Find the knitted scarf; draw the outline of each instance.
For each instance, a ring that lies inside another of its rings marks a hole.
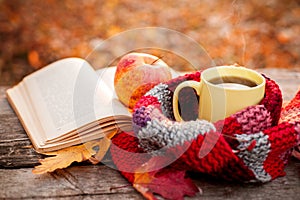
[[[284,169],[291,155],[293,148],[300,144],[300,91],[286,107],[282,109],[282,95],[278,85],[272,80],[264,75],[266,82],[266,90],[264,99],[257,105],[248,107],[222,120],[213,123],[197,119],[198,111],[198,98],[192,88],[184,88],[180,93],[179,98],[180,108],[185,122],[176,122],[173,115],[172,102],[173,90],[182,82],[188,80],[200,81],[200,72],[185,75],[157,85],[143,96],[133,108],[133,132],[129,133],[123,132],[116,135],[112,140],[111,155],[115,164],[131,184],[134,180],[133,172],[152,158],[161,157],[167,160],[164,166],[204,173],[229,180],[263,182],[269,181],[285,174]]]

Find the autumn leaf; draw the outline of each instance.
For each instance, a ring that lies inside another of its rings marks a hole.
[[[295,147],[292,153],[292,155],[296,158],[300,160],[300,145],[296,146],[298,147]]]
[[[105,135],[107,136],[103,138],[98,142],[97,146],[100,148],[98,148],[98,152],[93,156],[90,157],[89,160],[92,164],[96,164],[100,162],[103,158],[108,150],[111,144],[111,138],[119,131],[117,130],[113,132],[110,132],[112,133]]]
[[[42,174],[48,172],[52,172],[57,169],[66,168],[74,162],[80,162],[88,160],[92,163],[95,164],[99,163],[103,158],[109,148],[111,143],[111,138],[119,131],[117,130],[112,132],[105,137],[98,140],[91,141],[83,144],[66,148],[56,151],[43,153],[43,154],[51,156],[44,159],[38,161],[42,164],[36,167],[31,171],[35,174]]]
[[[52,172],[58,169],[64,168],[69,166],[69,165],[75,161],[80,162],[84,161],[92,157],[92,155],[96,154],[96,151],[92,148],[97,145],[97,141],[92,141],[94,142],[89,142],[78,146],[74,146],[70,147],[60,150],[42,154],[49,155],[53,155],[53,157],[48,157],[44,159],[38,161],[42,164],[40,165],[35,167],[32,172],[35,174],[42,174],[48,172]]]
[[[157,198],[153,194],[158,194],[167,199],[183,199],[185,195],[190,196],[195,196],[199,192],[199,188],[193,183],[191,179],[185,177],[185,171],[181,171],[170,168],[165,168],[155,171],[146,171],[143,173],[141,169],[146,170],[153,167],[156,162],[161,162],[161,157],[157,159],[155,158],[149,161],[136,171],[139,171],[134,174],[134,180],[133,187],[143,195],[146,199],[153,200]]]
[[[171,169],[169,170],[163,170],[163,173],[152,172],[148,173],[139,174],[135,180],[133,186],[146,198],[150,200],[156,199],[154,194],[158,194],[167,199],[183,199],[185,195],[190,196],[195,196],[199,191],[198,187],[193,183],[191,179],[185,177],[185,171],[180,171]]]

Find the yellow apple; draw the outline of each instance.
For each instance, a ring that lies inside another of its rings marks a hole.
[[[169,66],[161,59],[153,55],[148,54],[144,53],[129,53],[122,57],[118,63],[114,79],[114,85],[116,93],[120,101],[127,106],[132,109],[137,101],[148,91],[157,84],[163,82],[167,81],[171,79],[171,72]]]

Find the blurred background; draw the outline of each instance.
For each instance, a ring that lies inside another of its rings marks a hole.
[[[217,65],[237,63],[252,68],[290,68],[300,70],[300,0],[294,0],[204,0],[154,0],[150,1],[118,0],[0,0],[0,85],[11,85],[17,83],[26,75],[58,59],[71,56],[77,56],[85,58],[95,48],[95,42],[103,41],[123,31],[141,27],[157,26],[172,29],[185,34],[200,43]],[[171,66],[178,70],[185,69],[185,64],[182,60],[170,59],[165,61]]]

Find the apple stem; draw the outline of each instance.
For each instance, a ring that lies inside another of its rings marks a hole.
[[[152,65],[165,56],[161,56],[159,57],[150,64]]]

